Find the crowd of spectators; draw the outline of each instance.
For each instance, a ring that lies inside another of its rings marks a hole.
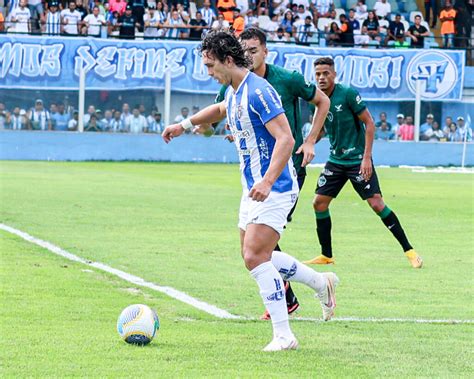
[[[466,9],[463,1],[457,0],[455,8],[451,0],[442,0],[443,8],[439,14],[434,0],[425,0],[425,22],[421,12],[393,12],[391,4],[388,0],[371,1],[372,10],[368,8],[364,0],[341,0],[337,4],[343,4],[346,8],[336,8],[333,0],[200,0],[196,3],[187,0],[94,0],[9,0],[2,13],[0,7],[0,30],[18,33],[44,33],[50,35],[61,34],[70,35],[117,36],[121,38],[135,38],[138,32],[143,38],[167,38],[200,39],[209,29],[222,30],[231,30],[238,35],[247,27],[256,26],[266,31],[269,39],[275,41],[304,43],[325,41],[329,46],[361,46],[378,45],[400,47],[423,47],[425,38],[430,35],[430,19],[434,28],[439,19],[445,47],[452,47],[460,36],[470,36],[470,27],[466,21]],[[399,2],[401,8],[406,2]]]

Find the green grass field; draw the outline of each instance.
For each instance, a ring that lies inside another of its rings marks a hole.
[[[221,320],[157,292],[137,287],[113,276],[62,258],[6,232],[1,232],[0,273],[0,377],[250,377],[473,377],[473,324],[426,324],[385,322],[371,323],[341,321],[327,322],[293,321],[293,329],[300,342],[300,350],[270,354],[259,351],[272,339],[269,322]],[[189,165],[185,164],[0,162],[0,222],[51,242],[83,258],[101,262],[159,284],[173,287],[235,314],[256,317],[263,311],[256,284],[246,270],[240,257],[236,223],[241,188],[236,165]],[[396,242],[380,221],[348,185],[331,207],[336,265],[317,269],[336,271],[342,282],[338,290],[337,317],[474,320],[473,293],[473,180],[471,175],[445,174],[421,174],[399,169],[379,169],[378,173],[386,202],[397,213],[411,241],[425,261],[423,270],[412,270]],[[307,259],[318,253],[311,199],[319,169],[310,169],[297,211],[281,242],[282,249],[301,259]],[[143,348],[130,346],[121,341],[115,329],[116,320],[123,307],[134,303],[145,303],[157,309],[161,322],[161,329],[153,344]],[[320,308],[309,289],[295,283],[294,288],[301,304],[298,317],[320,317]]]

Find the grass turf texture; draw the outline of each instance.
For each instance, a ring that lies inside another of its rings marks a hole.
[[[293,322],[293,328],[300,341],[301,351],[266,355],[259,350],[272,339],[270,325],[265,322],[221,321],[151,290],[139,290],[116,278],[67,261],[6,233],[1,233],[0,351],[3,376],[157,376],[239,376],[243,377],[286,376],[471,376],[473,325],[441,325],[382,323],[374,324]],[[240,257],[236,222],[240,193],[238,169],[232,165],[190,165],[178,164],[1,162],[1,221],[58,245],[84,258],[100,261],[162,285],[169,285],[236,314],[258,316],[263,310],[256,286],[244,268]],[[473,184],[470,175],[416,174],[407,170],[379,169],[378,173],[387,204],[398,214],[412,242],[425,260],[425,269],[413,270],[388,231],[348,185],[331,207],[334,247],[337,265],[320,270],[335,270],[341,279],[338,295],[337,316],[449,319],[473,319],[472,294],[472,204]],[[319,170],[310,170],[296,213],[280,244],[285,250],[302,260],[318,254],[311,203],[312,193]],[[150,347],[138,348],[122,343],[115,330],[115,321],[121,310],[131,303],[145,303],[157,309],[163,327]],[[298,316],[320,317],[320,308],[309,290],[295,283],[294,287],[302,305]]]

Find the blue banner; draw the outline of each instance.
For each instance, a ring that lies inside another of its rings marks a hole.
[[[86,73],[86,89],[94,90],[164,89],[165,71],[171,72],[173,91],[213,94],[219,90],[220,85],[207,75],[207,71],[197,51],[198,42],[183,41],[143,40],[128,41],[107,39],[17,36],[1,35],[0,40],[0,89],[37,89],[66,90],[77,89],[80,67],[84,66]],[[358,49],[322,48],[281,44],[269,44],[268,62],[303,73],[308,81],[314,82],[313,61],[319,57],[330,56],[335,60],[339,81],[355,87],[365,100],[414,100],[417,80],[421,82],[421,95],[423,100],[460,100],[462,96],[465,51],[420,50],[416,49]]]

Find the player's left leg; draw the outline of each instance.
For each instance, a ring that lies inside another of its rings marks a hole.
[[[384,224],[390,231],[400,244],[406,256],[414,268],[421,268],[423,263],[422,259],[417,254],[410,243],[398,218],[394,212],[384,203],[381,192],[377,175],[374,166],[372,176],[368,182],[364,181],[359,173],[353,172],[350,175],[351,183],[362,199],[367,201],[369,205],[380,218]]]

